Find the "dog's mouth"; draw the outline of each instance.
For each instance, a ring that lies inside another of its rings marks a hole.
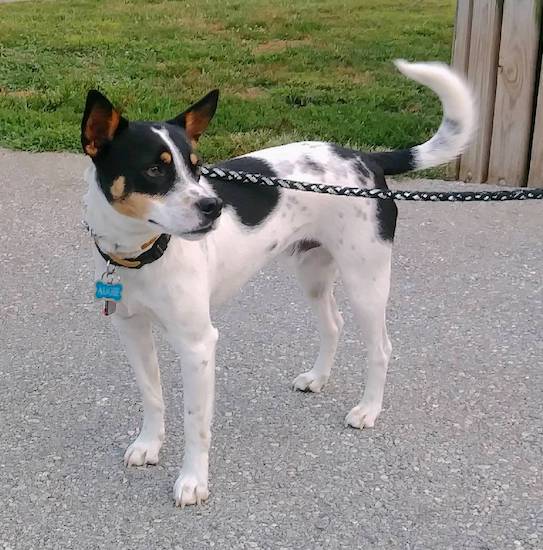
[[[190,240],[194,240],[205,235],[211,231],[216,227],[216,220],[215,220],[205,225],[194,230],[180,234],[178,235],[181,237]]]
[[[216,225],[216,219],[206,225],[194,230],[177,234],[181,237],[186,237],[190,238],[191,236],[195,237],[204,235],[211,231]],[[160,226],[160,224],[154,220],[150,219],[149,218],[149,222]]]
[[[183,236],[186,235],[202,235],[208,233],[213,228],[213,224],[209,224],[205,226],[196,230],[191,231],[183,234]]]

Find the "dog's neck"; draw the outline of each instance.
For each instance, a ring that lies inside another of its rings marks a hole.
[[[158,234],[139,220],[130,218],[119,213],[110,205],[99,186],[96,177],[96,171],[93,165],[85,172],[85,180],[88,185],[88,190],[84,198],[84,202],[86,207],[85,220],[91,233],[100,249],[104,252],[126,257],[135,257],[142,253],[142,245],[149,242]]]

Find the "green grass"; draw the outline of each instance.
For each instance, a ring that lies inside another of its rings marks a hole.
[[[222,89],[218,112],[200,148],[209,162],[258,148],[301,139],[323,139],[362,148],[397,148],[424,141],[438,126],[441,116],[440,103],[432,94],[399,75],[390,61],[399,57],[415,60],[450,60],[455,0],[186,0],[181,2],[160,0],[49,0],[0,5],[0,144],[14,149],[79,151],[79,124],[86,91],[93,86],[101,89],[131,119],[164,119],[177,114],[213,87]]]

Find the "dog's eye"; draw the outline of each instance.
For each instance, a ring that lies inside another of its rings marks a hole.
[[[154,165],[146,170],[146,175],[153,178],[163,176],[165,172],[163,167],[158,165]]]

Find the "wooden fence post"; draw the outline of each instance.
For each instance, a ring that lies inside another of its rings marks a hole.
[[[535,187],[543,187],[543,78],[540,76],[539,90],[538,95],[537,108],[535,121],[531,159],[531,164],[528,181],[528,186]],[[543,58],[541,65],[543,68]]]
[[[468,72],[473,8],[473,0],[458,0],[457,6],[454,37],[453,41],[452,64],[453,68],[459,73],[467,77]],[[447,165],[447,178],[456,180],[459,177],[460,165],[460,158]]]
[[[533,114],[533,104],[540,36],[540,0],[505,0],[504,6],[495,107],[488,182],[515,185],[526,185]]]
[[[502,16],[502,0],[475,0],[473,5],[472,26],[469,55],[468,79],[473,89],[478,111],[477,129],[473,142],[461,159],[460,168],[460,179],[464,181],[483,183],[487,178],[492,130],[496,84],[497,64]]]

